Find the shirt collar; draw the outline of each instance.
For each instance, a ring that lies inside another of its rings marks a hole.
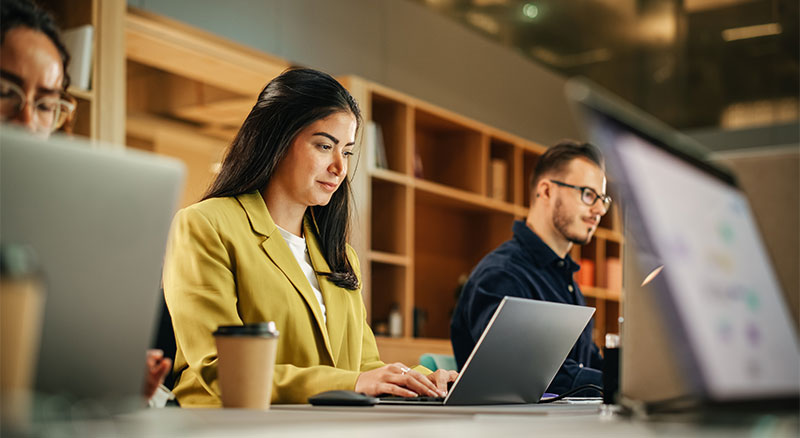
[[[579,265],[573,261],[569,254],[562,260],[532,229],[528,227],[525,221],[520,220],[514,222],[513,227],[514,238],[519,240],[522,246],[528,253],[536,264],[542,267],[549,266],[557,266],[559,261],[563,261],[567,266],[570,271],[575,272],[580,269]]]

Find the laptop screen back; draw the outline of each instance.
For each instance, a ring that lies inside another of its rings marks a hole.
[[[675,343],[684,347],[674,351],[689,350],[686,359],[691,381],[701,386],[700,390],[707,398],[718,401],[792,397],[800,393],[800,358],[797,337],[778,282],[746,198],[724,171],[719,171],[687,153],[684,145],[671,143],[683,140],[677,133],[637,115],[625,116],[630,109],[597,95],[587,96],[581,106],[590,139],[604,151],[612,177],[618,182],[629,212],[627,226],[631,226],[643,244],[646,257],[664,265],[658,290]]]
[[[5,126],[0,131],[0,237],[3,242],[29,245],[34,250],[41,265],[46,294],[41,333],[41,346],[35,380],[36,391],[80,398],[123,398],[140,396],[145,368],[145,352],[151,340],[158,300],[161,267],[169,226],[181,189],[184,171],[182,164],[170,159],[132,151],[97,147],[76,139],[53,137],[45,141]]]

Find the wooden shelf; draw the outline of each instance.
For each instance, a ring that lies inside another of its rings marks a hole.
[[[377,251],[371,251],[367,254],[370,261],[375,262],[393,265],[402,266],[409,266],[410,260],[408,256]]]
[[[430,199],[436,199],[444,205],[450,205],[461,206],[472,209],[483,210],[492,210],[513,215],[519,211],[517,206],[480,195],[449,187],[445,185],[418,179],[414,181],[414,187],[419,191],[423,192],[420,196],[425,197],[427,194]]]
[[[91,90],[86,90],[82,89],[72,86],[70,86],[66,92],[76,98],[81,99],[88,101],[91,101],[95,99],[95,93]]]
[[[623,243],[624,238],[620,232],[604,228],[598,228],[595,232],[595,237],[619,243]]]
[[[412,185],[413,178],[398,172],[386,169],[374,169],[370,171],[370,174],[373,179],[386,181],[404,185]]]
[[[373,323],[385,321],[392,303],[398,303],[404,316],[404,338],[378,338],[383,359],[415,362],[421,354],[439,348],[449,352],[449,322],[461,281],[485,255],[512,237],[511,222],[527,216],[530,196],[529,179],[545,147],[432,105],[421,100],[358,78],[348,77],[344,83],[362,104],[366,118],[381,126],[388,169],[372,169],[353,184],[356,199],[362,193],[362,221],[373,224],[365,242],[371,242],[368,252],[371,266],[366,275],[364,293],[371,305]],[[595,340],[600,341],[608,331],[618,332],[620,292],[608,290],[607,257],[620,257],[623,239],[616,208],[603,221],[590,245],[574,248],[572,254],[575,261],[588,260],[596,269],[591,274],[594,287],[582,287],[588,303],[597,309],[595,316]],[[387,225],[389,214],[400,220]],[[375,214],[383,218],[375,222]]]
[[[124,30],[122,25],[127,4],[122,0],[74,0],[67,2],[60,0],[41,0],[34,2],[52,14],[59,28],[66,30],[85,25],[90,25],[94,28],[92,45],[91,90],[83,90],[73,86],[66,91],[77,99],[77,106],[72,127],[72,134],[101,141],[102,147],[120,147],[124,144],[125,90]]]

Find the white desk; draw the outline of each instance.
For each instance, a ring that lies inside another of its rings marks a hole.
[[[226,409],[181,409],[177,408],[151,409],[117,417],[112,420],[78,422],[54,424],[42,430],[44,436],[81,436],[167,437],[171,438],[194,437],[315,437],[345,436],[349,438],[414,437],[457,437],[560,436],[601,437],[607,436],[666,437],[680,437],[798,436],[798,416],[782,417],[767,416],[752,419],[746,422],[732,420],[726,424],[701,424],[689,421],[642,421],[588,410],[583,407],[565,406],[501,408],[488,407],[452,408],[401,406],[353,407],[332,407],[320,408],[303,405],[291,406],[275,406],[268,412]]]

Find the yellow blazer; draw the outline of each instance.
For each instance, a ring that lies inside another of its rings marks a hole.
[[[220,391],[217,379],[217,351],[212,334],[218,326],[274,321],[280,333],[277,350],[272,399],[272,403],[306,403],[309,396],[329,389],[353,389],[360,372],[385,366],[380,360],[374,336],[366,321],[366,312],[360,290],[348,290],[336,286],[323,276],[317,276],[327,312],[327,327],[324,322],[319,304],[307,279],[272,219],[259,192],[233,197],[208,199],[179,211],[173,221],[164,268],[164,293],[172,319],[177,345],[174,369],[179,375],[174,391],[182,406],[221,406]],[[312,264],[317,272],[331,272],[311,228],[314,223],[306,217],[304,232]],[[348,244],[347,254],[360,280],[358,257]]]

